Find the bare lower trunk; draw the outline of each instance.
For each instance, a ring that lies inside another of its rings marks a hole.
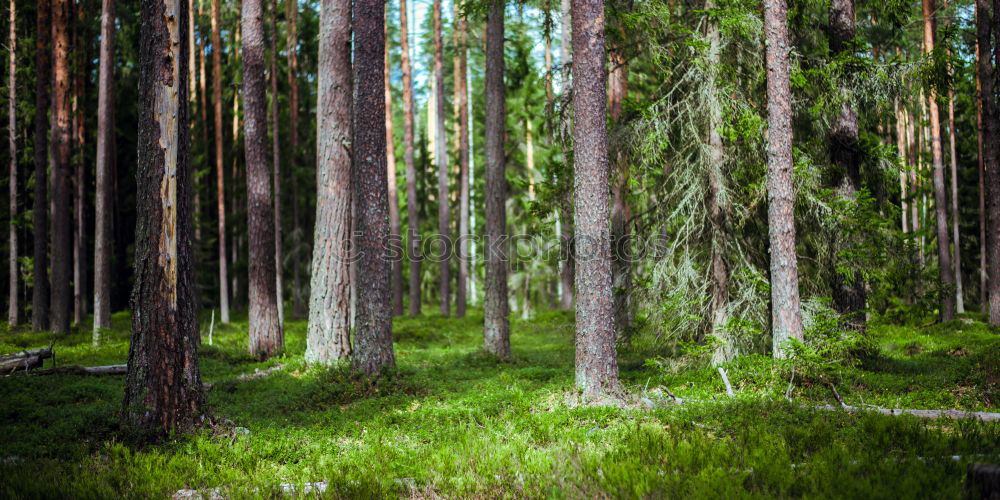
[[[190,428],[201,411],[203,397],[197,356],[198,332],[194,294],[191,198],[192,178],[189,160],[189,134],[186,78],[188,70],[185,44],[180,43],[186,27],[188,2],[184,0],[145,0],[142,4],[142,36],[140,40],[140,104],[137,187],[137,215],[135,261],[136,279],[132,296],[133,322],[121,417],[123,427],[131,434],[157,437]]]
[[[708,210],[711,235],[711,272],[710,333],[720,340],[712,355],[712,363],[716,365],[726,362],[734,358],[738,352],[727,330],[729,295],[729,266],[726,256],[726,244],[730,237],[728,230],[728,210],[725,202],[726,198],[724,193],[726,162],[720,129],[723,125],[721,109],[723,96],[717,82],[717,64],[720,59],[721,39],[718,23],[710,20],[707,31],[710,45],[711,86],[713,97],[710,113],[708,137],[710,165],[709,176]],[[706,4],[706,9],[715,9],[715,3],[710,0]]]
[[[299,157],[299,135],[298,131],[299,115],[298,48],[297,18],[298,14],[298,0],[286,0],[286,17],[289,98],[289,127],[292,188],[293,230],[295,237],[294,241],[297,253],[304,251],[300,248],[305,246],[302,236],[304,232],[300,219],[300,202],[298,198],[298,184],[296,174]],[[306,313],[306,308],[301,280],[301,262],[305,258],[297,258],[292,260],[293,283],[293,311],[296,317],[303,317]]]
[[[486,274],[484,316],[484,346],[487,352],[501,359],[507,359],[511,356],[509,322],[508,287],[507,281],[508,247],[506,228],[506,191],[504,144],[505,136],[505,104],[503,43],[504,39],[504,3],[500,0],[490,0],[488,8],[486,30],[486,69],[485,82],[486,104],[486,154],[485,209],[486,215],[485,252]]]
[[[229,308],[229,291],[227,253],[224,163],[223,155],[222,102],[221,47],[220,24],[220,0],[212,0],[211,17],[211,28],[213,87],[214,131],[218,225],[220,305],[220,319],[223,324],[229,323],[230,319]]]
[[[980,309],[983,314],[989,314],[988,276],[987,253],[987,209],[986,200],[988,188],[985,183],[984,137],[983,106],[979,61],[979,46],[977,41],[975,52],[976,62],[975,72],[977,124],[977,143],[979,203],[978,209],[979,217],[979,234],[980,256],[979,268],[980,284]]]
[[[396,172],[396,164],[392,106],[392,95],[390,81],[390,59],[388,23],[388,12],[386,12],[384,31],[386,40],[384,54],[384,79],[386,143],[387,161],[387,178],[389,202],[391,265],[390,285],[392,296],[392,315],[397,316],[403,315],[403,284],[402,280],[401,229]]]
[[[73,238],[73,322],[81,324],[88,313],[87,302],[87,276],[88,278],[86,239],[87,232],[86,221],[86,190],[85,146],[85,74],[89,60],[86,48],[87,35],[80,33],[86,24],[84,3],[80,2],[76,7],[73,24],[74,77],[72,106],[73,110],[73,139],[75,151],[72,156],[74,169],[73,182],[74,215]]]
[[[276,19],[277,15],[277,0],[270,0],[270,36],[271,54],[269,72],[269,76],[271,91],[271,121],[273,169],[274,212],[275,265],[276,271],[276,297],[279,325],[283,330],[284,324],[283,267],[284,256],[283,247],[281,188],[281,169],[280,126],[278,105],[279,101],[277,63],[278,54],[277,45],[278,32]]]
[[[115,8],[114,0],[102,0],[100,63],[98,89],[98,120],[96,165],[95,226],[94,303],[94,321],[93,342],[96,346],[100,341],[100,329],[111,328],[111,310],[110,306],[112,243],[112,213],[113,207],[111,198],[112,176],[112,157],[115,139],[113,117],[114,95],[114,56]]]
[[[622,151],[614,150],[614,179],[611,198],[612,280],[614,303],[615,330],[619,339],[624,335],[631,326],[631,315],[629,297],[632,288],[631,277],[631,257],[630,234],[628,223],[630,216],[628,201],[629,164]],[[613,47],[610,52],[609,60],[610,68],[608,78],[608,97],[609,113],[612,123],[617,123],[621,119],[622,106],[628,92],[628,69],[627,62],[619,47]],[[619,31],[623,29],[619,23],[615,29]]]
[[[454,94],[457,130],[457,145],[459,169],[459,182],[458,247],[458,272],[456,286],[456,316],[462,318],[466,315],[469,268],[469,241],[470,236],[469,219],[470,204],[469,199],[469,108],[467,98],[468,94],[466,45],[467,41],[467,20],[459,11],[459,4],[455,3],[455,24],[454,34],[455,42],[454,73]]]
[[[563,310],[571,310],[574,306],[575,258],[573,220],[574,222],[572,191],[560,203],[560,230],[561,250],[560,254],[561,266],[560,275],[562,294],[560,298],[560,305]],[[572,84],[572,74],[570,70],[572,61],[572,0],[561,0],[561,60],[564,83],[562,93],[571,92]]]
[[[417,182],[414,158],[414,115],[408,35],[407,10],[406,0],[400,0],[400,22],[402,61],[404,132],[404,161],[406,170],[407,192],[408,240],[409,276],[409,313],[413,318],[421,313],[421,298],[420,289],[421,273],[420,269],[421,263],[419,221],[419,210],[416,186]]]
[[[605,80],[604,6],[601,0],[573,0],[573,97],[574,175],[576,245],[577,254],[576,283],[580,285],[576,299],[576,385],[585,395],[593,397],[617,396],[620,391],[616,353],[613,302],[608,187],[609,167],[606,122],[607,94]]]
[[[356,208],[354,225],[358,230],[354,238],[358,255],[357,312],[355,339],[356,348],[352,360],[354,368],[370,375],[395,367],[395,360],[392,341],[388,246],[389,233],[386,164],[384,85],[384,2],[380,0],[356,0],[353,21],[355,49],[354,66],[354,81],[356,85],[353,114],[353,144],[352,170]]]
[[[352,96],[351,65],[351,0],[323,0],[320,9],[320,36],[318,70],[317,153],[317,196],[306,356],[308,362],[327,364],[346,358],[351,353],[349,320],[350,294],[349,268],[351,244],[351,100]]]
[[[72,204],[71,181],[71,82],[69,52],[69,24],[71,16],[69,0],[55,0],[53,4],[53,20],[52,27],[54,54],[53,68],[54,72],[54,90],[52,136],[52,229],[51,242],[52,246],[51,321],[50,327],[53,332],[65,334],[69,332],[72,309],[72,274],[73,252],[71,208]]]
[[[449,199],[448,154],[445,126],[445,88],[444,84],[441,0],[434,0],[433,6],[434,38],[434,77],[436,84],[435,103],[435,151],[434,156],[438,171],[438,231],[444,245],[442,258],[440,264],[439,286],[440,310],[445,317],[450,316],[450,214]]]
[[[49,329],[49,286],[48,263],[49,242],[48,197],[48,182],[49,134],[50,122],[49,117],[51,78],[51,0],[37,0],[36,5],[35,61],[36,81],[34,131],[34,196],[32,213],[34,238],[33,257],[33,281],[32,326],[35,331]]]
[[[767,184],[769,203],[768,209],[770,256],[772,327],[773,354],[777,359],[785,356],[783,344],[790,339],[803,339],[803,332],[799,294],[794,216],[795,193],[792,178],[792,156],[791,97],[789,77],[789,45],[787,25],[787,6],[785,0],[764,0],[764,24],[766,40],[766,54],[768,126],[767,160],[768,164]]]
[[[909,233],[908,202],[907,173],[905,167],[907,164],[907,152],[905,130],[905,115],[898,99],[894,102],[895,110],[895,117],[897,154],[901,167],[899,174],[900,188],[901,228],[903,233]]]
[[[10,0],[8,55],[9,59],[8,88],[8,115],[9,161],[9,245],[8,326],[12,328],[17,327],[20,321],[18,298],[19,285],[18,244],[17,224],[18,212],[18,168],[17,163],[16,130],[16,44],[17,40],[16,25],[16,5],[15,0]]]
[[[962,315],[965,311],[961,264],[960,216],[958,201],[958,175],[955,120],[954,111],[954,90],[949,88],[949,123],[951,192],[952,229],[954,277],[956,286],[955,292],[956,312]]]
[[[1000,38],[996,27],[1000,20],[1000,6],[996,0],[990,6],[988,0],[976,0],[977,36],[979,47],[978,67],[981,86],[981,103],[983,119],[983,153],[987,199],[986,249],[989,274],[987,286],[989,303],[989,322],[994,325],[1000,324],[1000,102],[997,97],[1000,91],[996,86],[1000,84]]]

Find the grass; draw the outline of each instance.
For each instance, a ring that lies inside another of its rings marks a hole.
[[[922,421],[915,418],[812,410],[811,405],[835,403],[829,387],[805,376],[798,378],[791,403],[784,400],[789,368],[757,355],[740,358],[726,366],[737,396],[729,399],[715,369],[670,358],[651,364],[648,356],[623,346],[620,357],[623,380],[634,404],[617,407],[580,404],[573,390],[573,331],[571,315],[550,312],[512,324],[513,362],[499,364],[481,352],[481,314],[475,312],[463,320],[435,316],[397,320],[394,325],[398,370],[372,382],[341,368],[308,368],[303,361],[305,322],[287,324],[285,354],[261,364],[246,354],[245,321],[216,329],[213,346],[201,346],[202,379],[215,385],[208,395],[209,412],[218,423],[154,446],[133,446],[118,441],[116,415],[122,395],[122,378],[69,375],[0,377],[0,497],[168,497],[180,488],[220,488],[231,497],[275,496],[282,483],[328,482],[327,496],[482,497],[959,497],[967,463],[1000,461],[1000,425],[966,421]],[[916,408],[959,408],[996,411],[1000,405],[1000,335],[982,323],[966,320],[923,328],[877,325],[870,332],[882,353],[856,367],[839,370],[833,379],[847,403]],[[58,364],[99,365],[125,362],[129,316],[119,313],[99,348],[91,347],[88,327],[60,339],[46,333],[10,333],[0,326],[0,353],[55,343]],[[285,367],[265,378],[240,382],[237,376],[280,363]],[[661,398],[663,387],[692,402],[676,406]]]

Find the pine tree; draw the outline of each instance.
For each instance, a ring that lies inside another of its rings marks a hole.
[[[71,206],[72,208],[71,177],[71,104],[70,45],[69,26],[71,15],[69,0],[54,0],[52,29],[53,45],[53,81],[52,166],[51,176],[52,188],[52,266],[50,298],[51,309],[50,327],[53,332],[64,334],[69,332],[72,310],[72,275],[73,253]]]
[[[50,124],[49,115],[51,80],[51,0],[37,0],[36,5],[35,61],[36,78],[34,132],[34,173],[33,228],[34,236],[33,259],[33,281],[32,326],[35,331],[49,329],[49,286],[48,263],[49,242],[48,193],[48,138]]]
[[[8,325],[11,329],[19,325],[20,319],[20,312],[18,300],[19,285],[18,244],[17,224],[18,210],[18,184],[16,108],[16,67],[17,34],[16,25],[16,5],[15,0],[10,0],[9,14],[8,69],[8,119],[9,157],[9,204],[10,208],[9,217],[9,250]]]
[[[111,300],[112,220],[112,207],[111,190],[114,182],[112,166],[115,136],[113,119],[114,93],[114,67],[115,5],[114,0],[102,0],[101,37],[98,90],[98,118],[96,166],[95,224],[94,305],[94,324],[93,341],[96,346],[100,340],[100,328],[111,328]]]
[[[220,0],[212,0],[211,15],[211,31],[213,87],[214,128],[214,141],[216,184],[217,192],[219,277],[220,293],[220,318],[222,323],[229,323],[230,319],[229,306],[229,293],[226,227],[225,184],[223,150],[222,107],[222,86],[221,51]]]
[[[412,318],[421,313],[421,292],[420,288],[421,276],[420,234],[419,229],[419,209],[417,195],[417,186],[416,167],[414,159],[414,118],[413,95],[409,48],[407,8],[406,0],[400,0],[400,33],[402,60],[404,132],[404,160],[406,171],[407,190],[408,252],[410,270],[409,275],[409,313]]]

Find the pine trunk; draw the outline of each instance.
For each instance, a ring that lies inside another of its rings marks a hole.
[[[402,60],[404,133],[404,160],[406,171],[407,190],[408,246],[409,268],[409,313],[411,317],[417,317],[421,312],[421,292],[420,288],[421,276],[420,232],[419,227],[419,209],[417,197],[417,187],[416,167],[414,159],[414,113],[412,89],[412,81],[409,50],[407,9],[406,0],[400,0],[400,23]]]
[[[399,210],[399,201],[396,174],[396,164],[392,104],[392,94],[390,80],[390,48],[388,26],[388,12],[386,12],[384,23],[384,35],[386,40],[384,54],[384,80],[386,143],[387,161],[387,178],[389,202],[391,265],[390,285],[392,296],[392,316],[401,316],[403,312],[403,292],[401,242],[401,224]]]
[[[301,240],[305,230],[301,227],[300,213],[300,204],[298,198],[299,187],[296,174],[299,156],[299,113],[298,58],[298,35],[297,30],[298,0],[286,0],[287,44],[289,99],[289,125],[292,190],[293,229],[296,252],[303,252],[302,247],[306,244]],[[292,260],[293,282],[293,312],[296,317],[302,317],[306,315],[306,303],[301,283],[301,267],[300,262],[304,258],[296,258]]]
[[[201,411],[203,397],[197,357],[198,329],[194,296],[191,197],[193,183],[189,161],[189,134],[186,78],[188,70],[185,44],[180,43],[186,26],[188,2],[184,0],[142,0],[142,35],[140,39],[140,97],[137,186],[137,214],[135,256],[135,283],[132,296],[132,334],[121,417],[124,429],[135,435],[157,437],[190,428]]]
[[[65,334],[69,332],[72,310],[72,266],[73,262],[71,170],[71,104],[70,45],[69,26],[71,15],[70,0],[54,0],[52,29],[54,58],[53,62],[54,80],[52,139],[52,228],[51,243],[52,265],[50,298],[51,308],[50,328],[54,333]]]
[[[96,168],[95,223],[94,306],[94,321],[93,342],[96,346],[100,341],[100,329],[111,328],[111,313],[110,296],[111,292],[112,224],[113,203],[111,197],[111,189],[113,185],[112,166],[115,139],[113,117],[114,95],[114,65],[115,7],[114,0],[102,0],[100,59],[98,89],[98,118]]]
[[[978,207],[979,213],[979,234],[980,256],[979,270],[980,282],[980,309],[983,314],[989,315],[988,277],[987,253],[987,227],[988,223],[986,210],[987,208],[986,199],[988,188],[985,183],[984,138],[983,107],[979,60],[980,56],[978,39],[975,50],[976,63],[975,70],[977,125],[977,143],[979,203]]]
[[[274,211],[275,265],[276,273],[276,301],[279,325],[283,330],[284,324],[283,269],[283,240],[282,223],[281,182],[282,177],[281,170],[280,123],[277,63],[278,54],[277,43],[278,32],[276,19],[278,5],[276,0],[271,0],[269,17],[270,25],[270,59],[269,76],[271,96],[270,107],[271,116],[270,125],[272,140],[273,171]]]
[[[352,83],[351,76],[351,0],[322,0],[320,8],[320,26],[318,76],[317,146],[317,193],[307,345],[305,357],[311,363],[329,364],[348,357],[351,353],[350,334],[350,282],[349,275],[351,244],[351,136]]]
[[[466,76],[467,70],[467,19],[460,13],[459,4],[455,3],[454,23],[455,21],[454,37],[455,45],[454,68],[454,96],[456,112],[455,122],[457,126],[457,146],[459,169],[459,216],[458,224],[459,238],[457,243],[458,269],[456,288],[456,316],[461,318],[466,316],[469,269],[469,241],[470,236],[469,217],[470,208],[469,191],[469,128],[468,84]]]
[[[440,240],[443,244],[443,257],[440,262],[439,286],[440,310],[445,317],[450,316],[450,219],[448,165],[448,156],[445,125],[445,94],[443,64],[442,18],[441,6],[442,0],[434,0],[433,6],[434,44],[434,77],[436,84],[436,91],[434,95],[435,117],[434,130],[434,158],[437,164],[438,176],[438,228]]]
[[[225,190],[224,162],[223,153],[223,137],[222,90],[221,55],[222,51],[220,29],[220,0],[212,0],[211,15],[211,29],[213,88],[214,131],[218,224],[220,307],[220,318],[222,323],[226,324],[230,322],[229,301],[228,263],[227,258]]]
[[[939,279],[941,287],[940,304],[940,321],[949,321],[954,319],[956,306],[954,289],[955,283],[950,250],[950,237],[948,225],[948,206],[940,131],[940,121],[936,90],[931,86],[927,99],[929,115],[930,138],[933,166],[933,189],[937,231],[937,241],[939,264]],[[922,6],[924,23],[923,32],[924,52],[929,55],[934,51],[934,30],[935,12],[933,0],[922,0]]]
[[[956,134],[955,115],[955,97],[954,90],[949,87],[949,115],[948,119],[949,125],[950,157],[950,175],[952,230],[954,278],[956,286],[955,292],[956,310],[959,315],[965,313],[961,260],[960,216],[958,200],[959,193],[958,186],[958,176]]]
[[[730,239],[725,191],[726,160],[720,130],[723,125],[722,114],[722,101],[724,97],[718,84],[717,73],[721,56],[721,37],[718,21],[709,21],[707,32],[710,45],[711,87],[713,94],[713,101],[709,117],[708,143],[710,164],[709,177],[708,210],[711,235],[711,272],[710,333],[722,340],[713,352],[712,362],[715,366],[733,359],[738,353],[732,339],[727,330],[729,297],[729,265],[726,255],[727,243]],[[706,9],[710,10],[715,8],[714,0],[707,0]]]
[[[9,250],[8,327],[12,329],[20,324],[18,296],[19,286],[18,245],[17,223],[18,213],[18,168],[17,163],[16,130],[16,44],[17,40],[16,25],[16,5],[15,0],[10,0],[8,55],[9,59],[8,88],[8,115],[9,161]]]
[[[508,244],[506,230],[506,200],[505,155],[504,151],[505,129],[504,48],[504,2],[500,0],[490,0],[488,7],[486,30],[485,88],[486,106],[485,134],[486,142],[485,212],[486,217],[485,240],[485,257],[486,273],[484,315],[485,319],[484,344],[486,351],[500,359],[508,359],[511,354],[510,342],[507,267]]]
[[[34,233],[32,323],[33,329],[37,331],[49,329],[49,286],[48,263],[49,242],[48,195],[49,119],[51,78],[51,0],[37,0],[36,5],[35,59],[36,83],[33,151],[34,149],[34,172],[33,229]]]
[[[789,45],[787,25],[787,6],[785,0],[764,0],[764,25],[766,40],[766,53],[768,129],[767,160],[768,165],[767,186],[769,202],[768,211],[770,254],[772,329],[773,357],[780,358],[786,356],[782,345],[790,339],[803,339],[803,330],[800,307],[794,217],[795,196],[793,182],[791,104],[791,96],[789,76]]]
[[[87,314],[87,280],[88,274],[86,254],[86,190],[85,119],[85,77],[86,67],[89,60],[86,48],[87,34],[82,32],[86,23],[84,5],[81,1],[76,7],[73,17],[72,44],[74,56],[73,95],[72,101],[73,129],[72,135],[75,150],[71,156],[74,170],[73,179],[73,216],[74,220],[73,231],[73,321],[78,324],[82,323]]]
[[[631,319],[629,296],[632,287],[630,270],[631,262],[631,252],[628,222],[630,215],[630,208],[628,204],[628,196],[629,164],[622,151],[615,150],[614,157],[611,215],[612,261],[612,283],[614,302],[615,331],[618,337],[623,336],[630,327]],[[608,97],[609,114],[612,123],[617,123],[621,118],[622,106],[628,91],[628,69],[627,62],[619,47],[612,47],[609,54]],[[619,24],[616,28],[624,40],[623,28]]]
[[[576,386],[588,397],[617,396],[620,391],[616,354],[609,212],[609,168],[606,112],[604,8],[602,0],[573,0],[572,38],[574,59],[573,68],[573,109],[575,226],[577,255],[584,257],[577,260],[575,281],[579,286],[576,298]]]
[[[561,200],[559,208],[560,212],[561,267],[560,274],[562,294],[560,298],[560,305],[563,310],[571,310],[574,306],[575,264],[575,252],[573,219],[573,196],[570,187],[570,192],[566,194],[565,199]],[[561,0],[561,56],[562,70],[564,81],[562,93],[572,93],[572,73],[570,69],[572,62],[572,17],[571,0]],[[567,145],[567,150],[572,146]]]
[[[981,103],[983,119],[983,155],[985,176],[987,208],[986,250],[989,275],[987,284],[989,304],[989,322],[994,325],[1000,324],[1000,103],[998,99],[1000,80],[1000,39],[996,27],[1000,21],[1000,6],[997,1],[977,0],[976,4],[977,26],[977,37],[979,46],[978,65],[981,87]]]
[[[357,230],[354,240],[357,251],[357,307],[355,349],[352,361],[355,369],[368,374],[375,374],[395,366],[392,338],[389,278],[390,266],[388,251],[389,236],[384,93],[384,48],[385,40],[383,27],[385,2],[381,0],[356,0],[353,21],[355,49],[354,66],[354,80],[356,88],[353,112],[353,146],[352,171],[355,203],[354,226]]]

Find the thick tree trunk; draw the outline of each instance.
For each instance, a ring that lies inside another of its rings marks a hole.
[[[17,131],[16,124],[16,44],[17,40],[16,25],[16,5],[15,0],[10,0],[8,55],[9,59],[8,88],[8,117],[9,161],[9,247],[8,326],[12,329],[20,323],[20,310],[18,300],[19,280],[17,218],[18,210],[18,176],[16,135]]]
[[[79,2],[73,14],[72,43],[74,58],[73,95],[72,104],[74,152],[71,156],[74,170],[73,179],[73,216],[74,220],[73,231],[73,321],[77,324],[82,323],[87,314],[87,282],[88,274],[86,254],[86,207],[85,128],[85,74],[89,60],[87,52],[87,34],[82,32],[87,21],[83,3]]]
[[[856,111],[845,102],[833,125],[829,139],[831,160],[834,168],[833,185],[841,199],[847,202],[855,200],[861,187],[860,164],[861,160],[858,136],[858,119]],[[856,330],[864,330],[866,326],[866,297],[865,284],[860,272],[856,270],[845,277],[839,270],[840,251],[851,245],[851,241],[844,241],[840,234],[835,234],[831,243],[832,254],[831,284],[834,309],[843,315],[847,326]],[[855,36],[855,21],[854,0],[832,0],[829,18],[830,27],[829,32],[831,51],[836,55],[848,49],[847,45]]]
[[[302,252],[301,248],[304,244],[302,237],[304,230],[301,225],[300,216],[300,203],[298,199],[299,190],[296,173],[298,164],[299,152],[299,135],[298,131],[299,119],[299,109],[298,66],[297,62],[298,46],[297,20],[298,14],[298,0],[286,0],[286,17],[289,99],[289,131],[292,189],[293,230],[296,252]],[[303,317],[306,313],[306,309],[301,282],[301,264],[302,258],[296,258],[292,260],[293,284],[293,312],[296,317]]]
[[[484,346],[486,351],[500,359],[508,359],[511,354],[510,339],[507,270],[508,241],[506,231],[506,198],[507,188],[505,174],[505,104],[504,71],[504,0],[489,0],[486,29],[485,89],[486,99],[485,129],[486,147],[485,207],[486,222],[485,237],[485,258],[486,272],[484,318]]]
[[[102,0],[100,62],[98,88],[98,118],[96,168],[95,221],[94,304],[94,319],[93,342],[96,346],[100,341],[100,329],[111,327],[111,300],[112,218],[113,206],[111,196],[111,189],[113,184],[112,169],[115,136],[113,117],[114,95],[114,60],[115,10],[114,0]]]
[[[212,0],[211,15],[211,28],[213,87],[214,131],[218,225],[220,305],[220,319],[223,324],[229,323],[230,319],[229,306],[229,291],[226,237],[225,178],[224,172],[222,114],[222,92],[221,55],[222,51],[220,29],[220,0]]]
[[[562,294],[560,298],[560,305],[563,310],[571,310],[574,306],[575,258],[573,196],[571,191],[560,203],[560,227],[561,253],[560,257],[561,265],[560,275]],[[572,64],[572,0],[561,0],[561,60],[564,83],[562,93],[568,93],[572,91],[572,73],[570,69]],[[571,149],[568,144],[565,149]]]
[[[71,17],[70,0],[54,0],[52,21],[54,86],[52,137],[53,170],[51,174],[52,182],[52,278],[50,295],[51,309],[50,328],[53,332],[64,334],[69,332],[72,309],[72,274],[73,252],[71,207],[72,195],[70,190],[71,166],[71,92],[69,23]]]
[[[276,296],[275,241],[275,225],[267,144],[267,103],[264,78],[265,72],[264,51],[263,0],[243,0],[241,14],[242,38],[243,88],[245,115],[244,123],[249,250],[249,352],[263,360],[277,353],[283,346],[283,335],[279,319]]]
[[[350,333],[350,282],[349,275],[351,244],[351,147],[352,131],[351,118],[352,100],[351,61],[351,0],[323,0],[320,7],[320,26],[318,76],[317,146],[317,186],[316,219],[312,260],[311,288],[306,355],[306,360],[312,363],[330,364],[351,354]]]
[[[355,350],[352,361],[354,368],[370,375],[395,366],[392,340],[389,277],[390,267],[389,256],[388,197],[387,193],[384,88],[384,32],[383,27],[385,2],[381,0],[356,0],[353,21],[355,49],[354,66],[354,80],[356,88],[353,112],[353,149],[352,167],[355,206],[354,225],[358,231],[354,238],[357,250],[357,308]]]
[[[768,212],[769,230],[773,344],[773,353],[776,358],[784,357],[783,343],[790,339],[803,339],[803,332],[799,294],[794,216],[794,206],[795,196],[793,182],[791,106],[791,95],[789,77],[789,54],[790,46],[787,27],[787,6],[785,0],[764,0],[764,24],[766,40],[766,57],[768,116],[768,178],[767,183],[769,203]]]
[[[279,324],[283,330],[284,324],[283,269],[284,254],[283,249],[281,186],[281,170],[280,123],[277,63],[278,54],[277,43],[278,32],[276,19],[277,15],[277,0],[271,0],[269,17],[270,25],[270,53],[269,76],[271,91],[271,113],[270,126],[272,137],[273,173],[274,211],[275,264],[276,272],[276,300]]]
[[[440,311],[446,317],[450,315],[450,267],[451,247],[448,167],[448,152],[445,125],[445,93],[443,63],[442,19],[441,4],[443,0],[434,0],[433,6],[434,44],[434,78],[436,83],[435,102],[435,123],[434,158],[436,162],[438,171],[438,227],[440,238],[444,245],[440,268],[439,281]]]
[[[940,306],[940,320],[947,321],[954,319],[956,306],[954,289],[955,283],[951,257],[947,212],[948,208],[940,131],[940,121],[936,90],[931,86],[928,96],[930,136],[933,165],[933,185],[937,231],[939,266],[939,279],[941,287]],[[924,50],[927,55],[934,51],[934,33],[935,11],[932,0],[922,0],[922,7],[924,22],[923,34]]]
[[[606,124],[607,99],[604,68],[605,62],[604,8],[602,0],[573,0],[573,110],[575,219],[577,260],[575,281],[580,285],[576,298],[576,385],[585,395],[593,397],[616,396],[620,391],[616,354],[612,280],[608,190],[609,167]]]
[[[387,178],[389,202],[391,265],[390,285],[392,296],[392,316],[401,316],[403,312],[403,294],[401,240],[401,224],[399,210],[398,190],[396,176],[396,164],[392,104],[392,95],[390,81],[390,49],[388,25],[388,12],[386,12],[384,24],[384,35],[386,40],[384,54],[384,81],[387,166]]]
[[[194,296],[191,196],[193,183],[189,161],[189,136],[187,95],[187,47],[181,41],[186,27],[188,2],[184,0],[142,0],[142,35],[140,39],[140,104],[137,185],[137,212],[132,333],[121,418],[124,429],[135,435],[160,436],[189,428],[200,413],[203,400],[197,353],[198,329]]]
[[[400,24],[402,61],[404,132],[404,161],[406,170],[407,192],[408,229],[409,285],[409,313],[411,317],[419,316],[421,309],[421,292],[420,288],[421,276],[421,264],[419,218],[419,210],[416,187],[417,183],[416,170],[414,159],[414,114],[411,71],[409,50],[407,9],[406,0],[400,0]]]
[[[49,131],[50,125],[49,114],[51,78],[51,0],[37,0],[36,5],[35,61],[36,80],[34,130],[34,196],[32,213],[34,238],[33,257],[33,281],[32,324],[34,331],[49,329],[49,286],[48,263],[49,242],[48,199],[48,183]]]
[[[458,238],[457,246],[458,266],[456,289],[456,316],[462,318],[466,315],[469,268],[469,241],[470,236],[469,217],[470,206],[469,193],[469,127],[468,84],[466,76],[467,70],[467,19],[460,12],[459,4],[455,3],[454,16],[454,40],[455,48],[453,81],[455,86],[454,95],[457,130],[457,146],[459,169],[458,187],[459,191]]]
[[[1000,92],[1000,35],[997,31],[997,25],[1000,21],[1000,6],[996,0],[990,5],[989,0],[976,0],[977,36],[979,47],[978,67],[981,86],[981,103],[983,119],[983,155],[985,176],[987,208],[986,250],[989,273],[987,288],[989,301],[989,322],[994,325],[1000,324],[1000,100],[998,96]]]

